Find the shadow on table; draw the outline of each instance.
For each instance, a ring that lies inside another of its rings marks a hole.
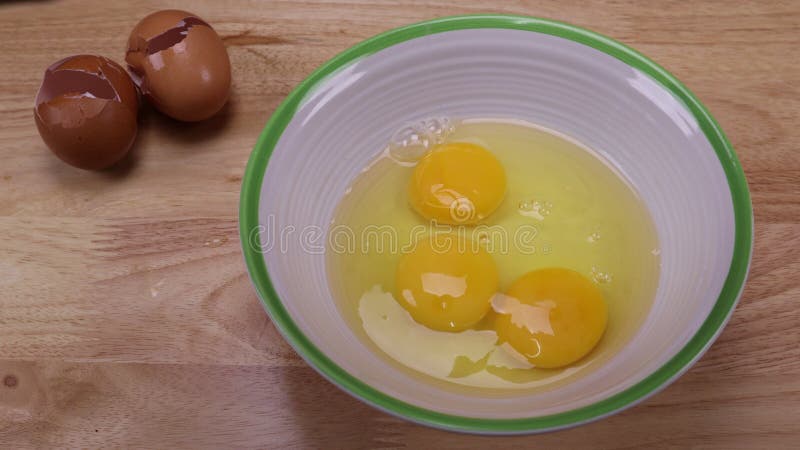
[[[646,446],[655,442],[680,445],[693,441],[699,433],[722,428],[729,419],[725,412],[729,405],[724,401],[735,384],[733,379],[721,384],[709,382],[713,375],[690,372],[664,391],[636,406],[619,414],[588,424],[565,430],[535,435],[484,437],[443,432],[407,422],[377,410],[346,394],[308,367],[286,368],[281,382],[287,389],[287,404],[298,427],[303,433],[298,442],[302,447],[327,448],[334,444],[343,448],[366,448],[414,445],[429,441],[444,445],[468,442],[496,448],[519,448],[535,444],[544,448],[606,448]]]
[[[303,366],[284,369],[282,383],[287,389],[288,405],[291,410],[291,415],[302,432],[297,444],[304,448],[329,448],[333,445],[343,448],[372,448],[398,442],[403,433],[417,426],[390,416],[367,405],[344,392],[323,378],[310,367]]]
[[[182,122],[171,118],[159,112],[149,103],[145,102],[140,113],[139,120],[140,129],[146,129],[156,135],[161,140],[178,144],[170,147],[191,153],[201,152],[204,148],[210,148],[205,143],[222,134],[229,126],[234,114],[236,99],[232,96],[221,110],[209,119],[197,122]]]

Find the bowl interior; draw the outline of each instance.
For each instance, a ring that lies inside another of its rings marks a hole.
[[[258,198],[258,232],[242,229],[259,237],[262,257],[276,295],[296,330],[336,366],[377,391],[411,405],[436,412],[482,419],[508,419],[541,417],[586,407],[625,391],[659,370],[688,344],[714,308],[730,270],[736,237],[735,207],[729,183],[718,156],[689,107],[661,83],[614,56],[577,41],[535,31],[492,28],[451,29],[419,37],[397,36],[395,45],[341,57],[335,70],[309,88],[279,136],[264,174]],[[476,396],[443,390],[398,371],[361,342],[340,316],[327,283],[323,239],[335,208],[350,182],[383,148],[396,129],[417,120],[439,116],[523,119],[564,133],[602,154],[620,170],[642,197],[656,225],[660,241],[662,263],[659,286],[652,310],[634,340],[599,370],[575,382],[545,393],[499,398]],[[318,246],[299,245],[302,240],[317,239]],[[283,319],[277,325],[287,333]]]

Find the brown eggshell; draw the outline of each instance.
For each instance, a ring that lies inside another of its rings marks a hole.
[[[36,98],[34,117],[40,134],[47,146],[62,160],[73,166],[89,170],[97,170],[109,167],[121,159],[131,148],[137,133],[138,98],[134,84],[123,68],[107,58],[91,55],[79,55],[59,61],[48,68]]]
[[[210,25],[191,13],[177,10],[165,10],[151,14],[140,21],[130,35],[126,60],[143,94],[163,113],[181,121],[199,121],[211,117],[223,107],[229,96],[231,78],[229,58],[223,42]]]
[[[101,56],[89,55],[77,55],[60,60],[57,64],[58,70],[78,70],[93,73],[105,77],[120,97],[121,102],[135,111],[138,111],[139,103],[136,88],[126,70],[120,65],[112,60]]]

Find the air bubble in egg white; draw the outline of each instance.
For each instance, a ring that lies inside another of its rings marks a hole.
[[[413,125],[406,126],[394,134],[389,143],[388,148],[388,153],[391,158],[400,163],[406,165],[412,165],[421,160],[433,146],[443,143],[455,129],[453,122],[447,118],[431,118],[419,122]]]
[[[553,207],[552,203],[547,201],[542,202],[535,200],[531,201],[521,201],[518,205],[518,213],[523,216],[533,218],[540,221],[544,220],[546,216],[550,215]]]
[[[452,122],[447,118],[432,118],[434,119],[429,119],[422,122],[422,128],[432,143],[437,145],[443,143],[449,135],[453,132],[455,128]]]
[[[596,267],[592,266],[590,274],[593,281],[598,284],[603,284],[610,283],[613,279],[612,274],[604,272],[600,270]]]
[[[413,127],[405,127],[397,132],[392,138],[389,144],[389,155],[395,160],[402,163],[414,163],[418,161],[427,153],[429,146],[429,141],[425,136],[421,134]]]

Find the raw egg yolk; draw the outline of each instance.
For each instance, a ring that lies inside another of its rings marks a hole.
[[[493,154],[481,146],[468,143],[447,143],[433,148],[416,166],[408,188],[411,206],[423,217],[445,224],[474,224],[490,215],[502,202],[506,188],[506,176],[503,167]]]
[[[559,268],[550,268],[530,272],[515,281],[505,295],[495,297],[492,302],[494,310],[498,313],[495,324],[500,341],[506,342],[536,367],[553,368],[565,366],[579,360],[593,349],[603,335],[607,322],[607,306],[598,287],[581,274],[572,270]]]
[[[493,258],[475,242],[452,234],[435,234],[422,239],[417,242],[414,250],[402,256],[396,270],[395,298],[411,315],[417,322],[432,329],[443,331],[461,331],[474,325],[482,319],[491,308],[491,299],[498,289],[498,274]]]

